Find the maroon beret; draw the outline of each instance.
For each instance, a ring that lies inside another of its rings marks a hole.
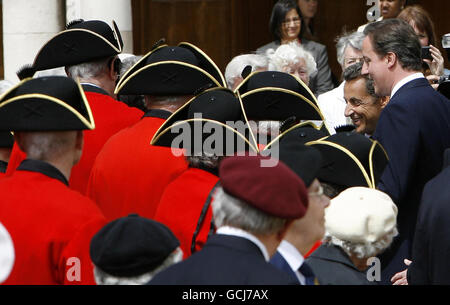
[[[303,217],[306,212],[308,201],[307,189],[303,181],[290,169],[285,164],[280,161],[274,167],[263,167],[264,161],[270,159],[259,155],[257,156],[235,156],[224,159],[221,163],[219,173],[221,184],[225,192],[272,216],[288,219],[294,219]]]

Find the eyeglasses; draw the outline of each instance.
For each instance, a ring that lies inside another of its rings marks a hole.
[[[298,17],[295,17],[291,19],[288,19],[282,22],[283,27],[284,26],[287,26],[291,24],[293,21],[294,25],[299,25],[301,21],[302,20]]]
[[[363,62],[363,58],[361,57],[350,57],[348,58],[344,58],[344,65],[347,66],[351,65],[356,63]]]

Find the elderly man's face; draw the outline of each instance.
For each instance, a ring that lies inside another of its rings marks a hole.
[[[283,65],[282,71],[290,74],[294,75],[299,78],[308,86],[309,84],[309,76],[307,72],[306,63],[305,59],[304,58],[300,58],[297,62],[297,63],[284,66]]]
[[[301,232],[305,236],[313,243],[318,240],[322,239],[325,233],[325,208],[329,206],[330,200],[327,196],[323,194],[323,189],[316,178],[312,183],[308,189],[308,197],[309,201],[307,210],[305,215],[301,218],[295,221],[294,224],[296,227],[297,232]]]
[[[350,81],[346,81],[344,88],[344,96],[346,103],[345,116],[351,118],[352,122],[356,127],[356,131],[360,133],[372,135],[374,131],[381,112],[385,105],[384,100],[372,96],[367,92],[366,85],[366,80],[362,77]]]

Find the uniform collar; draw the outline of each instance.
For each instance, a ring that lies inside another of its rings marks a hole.
[[[64,175],[57,168],[50,164],[46,162],[38,160],[28,159],[24,159],[18,167],[17,170],[29,171],[33,172],[37,172],[60,181],[68,186],[69,185],[68,181]]]
[[[166,120],[169,118],[172,113],[166,110],[158,109],[151,109],[145,112],[144,117],[151,117],[160,118]]]
[[[105,90],[98,86],[94,84],[90,83],[81,83],[82,87],[85,92],[90,92],[99,93],[105,95],[110,96]]]

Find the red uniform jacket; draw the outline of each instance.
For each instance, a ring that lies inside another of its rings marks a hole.
[[[126,216],[132,213],[136,213],[143,217],[153,218],[158,203],[164,188],[188,167],[183,155],[175,157],[170,148],[150,145],[150,141],[154,134],[170,113],[162,110],[152,110],[147,113],[137,124],[120,132],[112,137],[105,145],[99,154],[92,169],[86,194],[97,203],[105,216],[109,221],[117,218]]]
[[[184,259],[191,255],[191,245],[193,236],[204,205],[211,191],[219,179],[216,175],[201,169],[195,168],[189,168],[175,180],[167,186],[161,198],[155,217],[156,220],[168,226],[180,241],[180,246],[184,253]],[[202,223],[196,239],[195,248],[196,251],[200,250],[206,242],[211,226],[212,210],[210,205]]]
[[[97,155],[107,140],[119,131],[136,123],[142,117],[143,112],[136,108],[129,107],[123,103],[115,100],[106,93],[103,89],[89,85],[83,85],[83,87],[93,115],[95,123],[95,130],[84,130],[84,145],[81,159],[73,168],[69,182],[70,188],[78,191],[85,195],[90,172]],[[7,171],[7,175],[10,175],[20,163],[20,162],[26,158],[26,154],[21,151],[15,143],[13,149]]]
[[[51,165],[45,162],[27,159],[21,163],[12,176],[3,178],[0,182],[0,192],[2,196],[0,207],[0,220],[8,230],[14,243],[15,255],[14,266],[10,275],[4,284],[34,285],[69,284],[95,284],[93,273],[93,265],[90,259],[89,252],[90,241],[93,235],[106,224],[106,220],[96,205],[91,200],[68,188],[67,181],[61,172]]]

